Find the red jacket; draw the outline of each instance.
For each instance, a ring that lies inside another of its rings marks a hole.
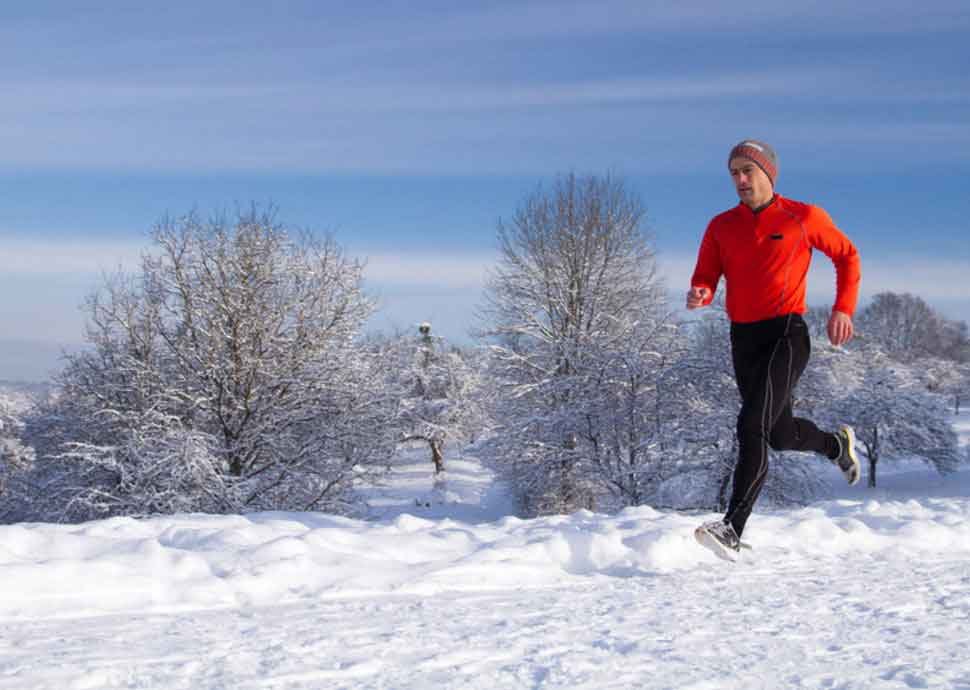
[[[726,279],[726,303],[728,315],[732,322],[748,323],[805,311],[806,280],[813,248],[819,249],[833,261],[837,276],[835,309],[851,316],[855,312],[860,276],[860,260],[855,246],[835,225],[827,213],[819,207],[787,199],[777,195],[767,207],[756,213],[743,203],[713,218],[709,224],[702,241],[691,285],[711,290],[711,302],[721,275]]]

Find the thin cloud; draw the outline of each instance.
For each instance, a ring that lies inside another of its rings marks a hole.
[[[91,276],[121,268],[132,269],[138,266],[141,254],[141,247],[132,242],[114,242],[88,238],[77,240],[64,238],[56,241],[49,241],[9,238],[0,240],[0,271],[7,277],[76,276]]]
[[[435,254],[373,254],[365,256],[366,264],[364,274],[366,283],[380,287],[389,294],[395,290],[419,288],[430,288],[436,290],[477,290],[484,286],[488,269],[495,264],[495,256],[484,254]]]
[[[76,240],[42,241],[12,238],[0,241],[0,272],[6,278],[41,278],[46,276],[75,277],[92,277],[116,270],[137,271],[145,248],[143,244],[132,242],[112,242],[104,240]],[[484,284],[488,269],[496,262],[493,254],[427,253],[350,253],[365,262],[364,277],[368,284],[391,288],[428,287],[444,289],[478,289]]]
[[[288,3],[286,13],[271,13],[260,7],[216,0],[204,3],[171,2],[154,12],[121,4],[77,9],[57,3],[55,12],[43,12],[44,3],[35,2],[41,18],[20,21],[10,17],[0,32],[7,43],[70,45],[78,43],[78,24],[84,22],[84,36],[94,45],[114,46],[143,55],[165,55],[176,66],[186,57],[233,58],[243,62],[266,58],[267,35],[284,37],[270,45],[273,53],[291,57],[309,46],[325,46],[327,55],[334,53],[343,58],[404,53],[425,45],[523,40],[655,34],[676,35],[711,32],[760,32],[769,28],[774,35],[796,33],[818,36],[852,33],[875,34],[957,32],[970,25],[964,1],[947,0],[918,4],[905,0],[847,3],[837,0],[796,4],[765,0],[749,0],[743,7],[714,0],[674,3],[657,0],[603,0],[595,3],[557,0],[480,3],[448,3],[425,7],[418,3],[390,3],[377,14],[364,5],[332,8],[310,0]],[[172,49],[180,41],[183,50]]]
[[[532,40],[546,38],[629,35],[662,32],[668,35],[696,32],[759,31],[768,29],[782,36],[788,26],[791,32],[811,32],[815,35],[836,35],[855,32],[874,34],[953,32],[970,25],[964,5],[958,2],[937,2],[930,5],[915,5],[909,0],[890,0],[878,3],[847,3],[836,1],[795,4],[764,0],[751,0],[742,8],[716,0],[677,3],[637,0],[602,0],[596,3],[572,2],[555,1],[496,4],[483,9],[456,10],[417,17],[395,17],[397,26],[390,41],[401,44],[467,41],[492,41],[498,34],[505,40]]]
[[[701,102],[755,94],[783,96],[800,94],[789,75],[767,73],[690,76],[679,78],[621,78],[549,84],[535,83],[456,84],[414,81],[360,84],[317,82],[295,82],[287,84],[259,84],[223,88],[190,84],[176,85],[150,85],[104,82],[47,82],[26,84],[5,82],[0,87],[7,96],[0,105],[0,117],[21,116],[31,113],[68,114],[97,116],[133,113],[156,114],[161,107],[179,111],[175,120],[222,112],[244,114],[243,121],[251,124],[265,117],[275,117],[276,108],[269,104],[285,103],[290,117],[309,122],[320,116],[329,114],[415,112],[420,113],[440,113],[503,109],[643,103]]]
[[[830,84],[826,98],[872,106],[873,100],[892,100],[891,91],[862,89],[866,72],[839,74],[827,69],[791,73],[708,73],[672,78],[626,77],[558,83],[452,84],[427,82],[348,84],[304,83],[206,89],[189,86],[144,86],[94,82],[72,83],[5,84],[4,92],[15,95],[0,103],[0,140],[4,153],[3,166],[94,170],[352,172],[520,173],[579,166],[641,169],[644,150],[669,159],[676,169],[697,169],[707,162],[700,151],[750,128],[750,112],[737,105],[740,99],[757,94],[759,99],[773,99],[781,110],[763,112],[759,130],[770,140],[790,143],[843,142],[862,152],[855,161],[880,160],[899,151],[899,143],[927,148],[920,159],[966,161],[970,132],[955,113],[931,113],[916,122],[859,116],[853,108],[831,111],[822,123],[811,113],[790,112],[786,105],[806,97],[799,84],[820,81]],[[896,91],[903,100],[917,98],[920,89],[901,79]],[[958,84],[949,98],[970,101],[970,92]],[[924,95],[933,99],[939,88],[929,85]]]
[[[112,112],[127,115],[172,110],[176,120],[233,113],[234,118],[226,121],[227,128],[238,122],[251,124],[263,118],[275,118],[284,102],[290,118],[311,123],[321,115],[348,113],[388,113],[400,111],[439,113],[505,109],[647,103],[666,106],[705,103],[748,96],[815,101],[818,96],[802,88],[805,83],[826,82],[826,100],[843,103],[919,102],[956,104],[970,102],[970,89],[965,85],[899,76],[889,83],[870,66],[802,68],[781,67],[753,72],[710,71],[659,77],[623,77],[551,82],[523,81],[464,83],[415,78],[401,80],[356,82],[317,80],[266,83],[257,79],[245,84],[219,86],[188,81],[176,84],[137,83],[128,81],[61,80],[24,82],[5,80],[0,86],[6,97],[0,105],[0,118],[29,114],[110,116]]]

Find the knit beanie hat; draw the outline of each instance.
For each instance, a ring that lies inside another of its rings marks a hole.
[[[769,178],[773,187],[777,176],[778,163],[775,151],[767,144],[758,140],[748,139],[740,142],[731,150],[728,161],[729,165],[731,160],[737,157],[748,158],[760,167]]]

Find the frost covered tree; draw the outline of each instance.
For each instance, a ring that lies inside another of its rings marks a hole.
[[[961,461],[956,436],[949,421],[943,396],[928,389],[918,370],[891,358],[877,348],[868,346],[851,349],[837,350],[829,349],[816,353],[814,372],[808,380],[808,393],[817,411],[813,411],[820,421],[847,422],[855,428],[859,448],[868,461],[869,470],[868,481],[870,487],[876,486],[878,463],[885,457],[913,456],[922,459],[943,474],[954,471]]]
[[[591,485],[605,487],[614,506],[638,505],[658,502],[658,488],[684,471],[685,465],[681,461],[685,438],[679,438],[675,429],[681,425],[682,417],[679,412],[670,409],[680,380],[686,372],[677,367],[683,348],[679,341],[680,329],[665,312],[662,297],[656,295],[653,301],[619,315],[614,323],[615,328],[626,335],[620,340],[609,338],[592,340],[588,345],[585,376],[578,382],[581,402],[576,406],[583,416],[576,432],[579,445],[587,459]]]
[[[813,343],[818,342],[823,344],[828,342],[827,329],[827,325],[831,315],[831,307],[827,306],[819,306],[809,306],[803,316],[807,326]]]
[[[952,402],[954,414],[959,414],[962,400],[970,391],[970,363],[964,363],[937,357],[927,357],[919,360],[915,363],[914,373],[927,390],[943,395]]]
[[[656,390],[673,338],[653,252],[642,228],[643,207],[616,178],[565,176],[557,179],[549,191],[538,190],[524,201],[509,222],[499,222],[498,236],[500,259],[487,284],[481,332],[491,346],[490,373],[495,383],[493,413],[496,429],[488,448],[509,468],[528,514],[552,513],[592,507],[598,495],[611,494],[624,505],[642,500],[658,453]]]
[[[0,502],[4,501],[8,479],[13,475],[21,473],[32,465],[35,458],[35,450],[23,441],[25,427],[24,416],[31,404],[30,397],[19,392],[0,389]]]
[[[397,404],[378,384],[384,364],[358,348],[356,338],[373,305],[361,290],[361,264],[347,257],[335,241],[288,230],[269,212],[253,208],[230,220],[222,216],[205,221],[193,213],[178,219],[165,219],[153,229],[151,249],[143,255],[139,272],[110,276],[86,302],[88,349],[70,357],[57,378],[59,395],[40,426],[46,461],[60,468],[57,496],[71,496],[61,509],[67,519],[108,514],[201,510],[221,512],[270,508],[343,509],[351,482],[386,464],[395,440],[385,424],[397,414]]]
[[[476,370],[467,363],[459,350],[448,346],[444,339],[433,334],[430,323],[421,323],[417,337],[407,334],[397,339],[399,384],[401,388],[401,403],[400,408],[401,440],[406,443],[419,442],[428,445],[435,474],[445,471],[444,448],[448,441],[467,441],[473,438],[484,422],[477,392],[479,380]]]
[[[970,361],[970,339],[967,323],[946,319],[919,297],[908,293],[883,292],[874,296],[871,302],[858,316],[857,330],[866,341],[877,346],[883,351],[894,358],[907,362],[926,357],[938,357],[960,362]]]
[[[668,405],[675,419],[681,420],[681,429],[674,430],[680,438],[690,442],[683,461],[696,464],[699,471],[689,473],[690,484],[681,488],[680,493],[688,500],[687,505],[725,509],[729,498],[733,471],[739,453],[736,431],[739,400],[733,370],[730,348],[729,322],[724,308],[724,297],[721,293],[690,330],[690,349],[685,358],[685,366],[675,389],[682,392],[680,404]]]
[[[961,405],[968,399],[970,399],[970,363],[963,363],[958,367],[954,377],[946,386],[944,390],[948,392],[953,396],[954,410],[954,414],[959,414],[961,410]]]
[[[918,366],[924,381],[930,390],[952,396],[954,408],[957,412],[970,387],[970,334],[966,322],[947,319],[917,296],[906,293],[900,294],[886,292],[876,295],[860,316],[859,323],[865,340],[898,361]]]

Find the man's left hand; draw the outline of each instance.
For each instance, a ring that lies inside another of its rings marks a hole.
[[[834,309],[828,322],[827,331],[830,342],[836,346],[840,346],[846,343],[852,338],[854,331],[852,319],[848,314]]]

